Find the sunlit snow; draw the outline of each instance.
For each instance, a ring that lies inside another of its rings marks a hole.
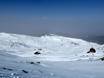
[[[95,43],[90,42],[80,39],[66,37],[55,35],[46,35],[39,37],[35,37],[23,35],[16,34],[0,33],[0,78],[104,78],[103,74],[104,70],[103,62],[98,59],[104,56],[104,45],[102,45]],[[92,48],[92,47],[96,49],[96,53],[92,54],[90,53],[88,54],[89,49]],[[34,54],[35,52],[39,52],[41,54]]]

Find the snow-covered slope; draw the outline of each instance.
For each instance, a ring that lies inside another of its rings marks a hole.
[[[54,35],[47,35],[39,37],[35,37],[23,35],[13,34],[4,33],[0,33],[0,78],[104,78],[104,62],[100,61],[90,61],[88,59],[92,60],[94,59],[98,59],[98,58],[103,56],[104,46],[104,45],[100,45],[95,43],[89,42],[79,39],[65,37]],[[92,47],[95,48],[97,52],[93,55],[89,54],[89,56],[86,52]],[[34,54],[35,52],[39,52],[42,53],[38,55]],[[84,61],[80,59],[87,59],[88,61]],[[74,60],[79,60],[77,61],[72,61]]]
[[[96,58],[97,56],[97,58],[101,56],[103,56],[104,46],[104,45],[100,45],[96,43],[88,42],[81,39],[70,38],[61,36],[53,35],[47,35],[39,37],[35,37],[23,35],[13,34],[4,33],[0,33],[0,52],[3,52],[18,56],[30,58],[37,60],[50,60],[55,61],[60,60],[62,61],[67,60],[67,61],[83,59],[88,59],[90,57]],[[97,52],[96,53],[94,56],[90,55],[89,53],[89,56],[86,52],[92,47],[95,48]],[[37,51],[41,53],[40,55],[36,55],[33,53],[37,52]]]

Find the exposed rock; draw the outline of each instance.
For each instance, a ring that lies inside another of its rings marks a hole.
[[[102,61],[104,61],[104,57],[103,57],[99,59]]]
[[[35,62],[38,64],[40,64],[40,62]]]
[[[23,71],[22,72],[27,73],[29,72],[25,70],[21,70]]]
[[[38,52],[33,53],[36,55],[42,54],[41,53],[37,51]]]
[[[13,69],[8,68],[4,67],[1,69],[12,71]]]
[[[86,53],[96,53],[96,50],[94,48],[90,48],[90,50]]]
[[[30,62],[30,64],[36,64],[34,62]]]

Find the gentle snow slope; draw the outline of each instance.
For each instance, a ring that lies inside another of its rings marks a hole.
[[[97,44],[95,43],[89,42],[79,39],[65,37],[54,35],[47,35],[39,37],[35,37],[23,35],[12,34],[4,33],[0,33],[0,51],[2,51],[10,54],[19,56],[24,57],[30,57],[28,58],[33,57],[34,59],[41,60],[51,60],[55,61],[60,60],[62,61],[67,60],[67,61],[83,59],[89,59],[87,58],[92,57],[91,55],[87,55],[86,51],[87,52],[91,47],[94,47],[97,51],[97,52],[94,57],[94,58],[98,57],[103,56],[104,46],[102,45]],[[41,53],[40,55],[35,55],[33,54],[37,51]]]
[[[0,78],[104,78],[104,62],[102,61],[74,61],[70,62],[66,61],[62,62],[64,61],[56,61],[54,62],[50,61],[52,62],[47,61],[43,62],[43,61],[39,63],[36,62],[38,61],[33,61],[28,59],[28,60],[23,57],[20,57],[13,55],[8,54],[4,52],[0,52]],[[24,70],[28,72],[28,73],[23,72],[22,70]],[[34,62],[34,64],[29,63],[31,62]]]

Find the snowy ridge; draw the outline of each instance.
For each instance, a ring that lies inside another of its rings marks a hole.
[[[90,57],[96,58],[97,56],[97,58],[103,56],[104,46],[104,45],[100,45],[96,43],[88,42],[81,39],[70,38],[61,36],[53,35],[47,35],[39,37],[35,37],[23,35],[13,34],[4,33],[0,33],[0,51],[5,51],[3,52],[18,56],[25,57],[30,57],[28,58],[32,57],[33,59],[40,60],[45,60],[60,61],[71,60],[88,59]],[[89,55],[86,53],[91,47],[94,47],[96,49],[97,53],[93,56]],[[35,52],[38,51],[42,54],[38,55],[34,55],[34,51]]]

